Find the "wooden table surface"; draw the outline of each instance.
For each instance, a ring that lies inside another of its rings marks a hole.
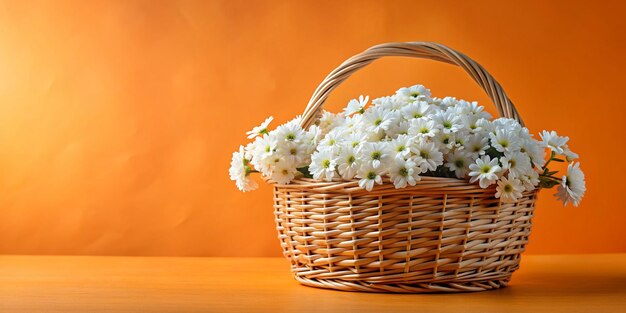
[[[197,258],[127,257],[37,256],[0,256],[0,312],[434,312],[584,312],[626,312],[626,254],[596,255],[524,256],[520,270],[514,274],[512,282],[507,288],[476,293],[452,294],[373,294],[335,291],[301,286],[290,276],[288,262],[280,258]]]

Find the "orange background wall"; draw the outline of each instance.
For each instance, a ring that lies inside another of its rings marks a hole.
[[[271,192],[267,185],[252,193],[239,193],[227,174],[231,154],[245,139],[244,132],[272,113],[280,124],[301,112],[318,82],[344,59],[372,45],[392,41],[438,41],[464,52],[482,64],[502,83],[534,134],[547,127],[572,137],[571,149],[581,154],[589,190],[580,208],[562,207],[552,198],[553,190],[541,192],[528,253],[567,253],[626,252],[626,209],[624,197],[625,115],[624,94],[626,79],[626,6],[607,2],[481,1],[274,1],[167,1],[3,1],[0,5],[0,254],[73,254],[217,256],[280,256],[273,222]],[[399,87],[423,82],[438,96],[451,95],[477,101],[493,109],[487,98],[460,69],[431,61],[408,59],[388,59],[377,62],[355,75],[333,94],[326,107],[337,112],[349,99],[365,93],[375,97],[392,93]]]

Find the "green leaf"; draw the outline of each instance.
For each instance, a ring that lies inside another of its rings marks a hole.
[[[309,171],[309,167],[308,166],[304,166],[306,167],[297,168],[298,171],[303,174],[305,178],[313,178]]]

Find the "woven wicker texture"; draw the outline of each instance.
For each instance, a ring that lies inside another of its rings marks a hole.
[[[390,183],[378,185],[370,192],[359,187],[357,180],[324,182],[301,177],[285,185],[274,184],[274,208],[278,234],[285,257],[290,260],[295,278],[304,285],[350,291],[417,293],[424,292],[455,292],[488,290],[506,286],[513,272],[519,267],[520,257],[528,241],[537,191],[525,193],[517,203],[503,203],[494,197],[495,187],[483,189],[464,180],[423,176],[421,181],[415,186],[397,189]],[[328,75],[316,90],[303,115],[303,127],[314,123],[328,94],[355,71],[383,56],[407,56],[431,59],[459,65],[466,70],[490,96],[501,115],[521,120],[515,108],[498,83],[478,64],[464,55],[440,44],[415,42],[411,43],[394,43],[375,46],[349,59]]]

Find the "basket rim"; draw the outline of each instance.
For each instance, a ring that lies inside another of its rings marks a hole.
[[[270,178],[264,177],[265,181],[277,189],[288,191],[304,191],[314,193],[338,193],[358,195],[407,194],[426,194],[439,193],[451,195],[455,194],[462,195],[474,194],[477,195],[488,195],[495,196],[496,190],[496,184],[493,184],[487,188],[482,188],[476,183],[470,183],[468,179],[427,176],[420,176],[420,179],[415,186],[408,185],[404,188],[396,188],[390,181],[384,180],[382,185],[375,185],[371,192],[359,186],[359,179],[351,179],[335,178],[331,181],[319,180],[298,176],[287,184],[280,184]],[[523,197],[532,195],[538,192],[540,188],[537,188],[531,191],[526,191],[522,192]]]

